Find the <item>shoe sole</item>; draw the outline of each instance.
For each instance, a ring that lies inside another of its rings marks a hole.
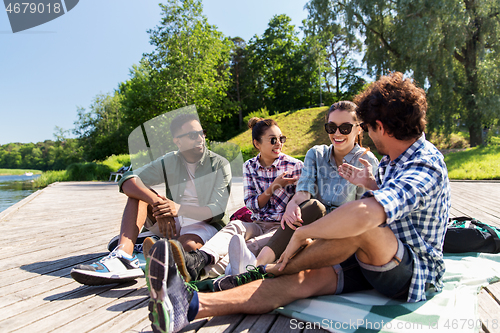
[[[143,243],[143,253],[145,260],[149,256],[149,252],[156,242],[157,241],[150,237],[149,237],[145,239]]]
[[[153,331],[156,333],[164,333],[173,331],[173,321],[171,322],[170,318],[173,318],[173,307],[167,294],[166,275],[168,264],[168,257],[166,247],[164,241],[153,245],[146,260],[146,280],[151,299],[150,300],[148,306],[150,312],[149,317]]]
[[[175,242],[170,242],[169,240],[171,247],[173,256],[178,270],[183,277],[186,283],[191,281],[191,277],[187,269],[186,262],[185,258],[183,254],[183,249],[179,248],[179,246],[183,246],[179,243]]]
[[[82,284],[87,285],[104,285],[118,283],[124,283],[136,280],[138,278],[144,275],[141,269],[137,269],[140,270],[140,273],[135,271],[128,274],[130,275],[120,276],[121,277],[116,276],[116,273],[110,273],[108,276],[104,275],[103,277],[102,273],[98,273],[84,270],[72,269],[71,273],[71,277],[76,281]]]

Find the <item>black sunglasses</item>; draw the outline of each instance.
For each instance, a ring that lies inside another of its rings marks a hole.
[[[368,132],[368,124],[367,124],[363,122],[363,123],[360,124],[360,126],[364,132]]]
[[[180,138],[186,136],[187,136],[192,140],[196,140],[200,135],[203,139],[206,135],[206,131],[204,130],[200,130],[202,131],[193,131],[189,132],[176,136],[176,138]]]
[[[350,134],[354,125],[354,124],[349,123],[345,123],[338,126],[334,123],[333,122],[329,122],[325,124],[325,131],[329,134],[335,134],[338,128],[341,134],[346,135]]]
[[[277,137],[273,137],[270,139],[270,143],[273,145],[274,145],[278,142],[278,138]],[[279,140],[283,145],[286,141],[287,137],[285,136],[281,136],[280,135]]]

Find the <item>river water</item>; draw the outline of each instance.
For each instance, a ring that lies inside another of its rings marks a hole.
[[[0,176],[0,212],[4,211],[9,207],[28,196],[37,190],[32,187],[32,180],[41,175],[26,176],[24,175],[10,175],[8,176]]]

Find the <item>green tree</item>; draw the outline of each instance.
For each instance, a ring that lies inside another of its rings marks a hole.
[[[155,91],[150,95],[153,99],[151,111],[155,116],[185,106],[195,104],[203,126],[208,130],[210,139],[218,139],[223,133],[220,123],[223,118],[228,117],[235,113],[235,109],[227,95],[227,90],[230,83],[229,68],[232,42],[212,25],[208,24],[206,17],[202,13],[202,5],[201,0],[168,0],[165,5],[160,4],[163,17],[160,24],[155,28],[148,31],[150,35],[150,42],[156,49],[152,52],[144,56],[151,68],[150,77],[151,88]]]
[[[273,17],[270,21],[267,28],[261,37],[256,35],[249,42],[247,48],[247,57],[249,77],[252,82],[249,86],[252,92],[252,96],[247,103],[255,110],[265,107],[272,112],[291,110],[309,105],[312,101],[311,97],[312,87],[317,86],[318,65],[314,54],[310,52],[310,48],[299,40],[295,26],[290,24],[291,20],[288,16],[281,14]]]
[[[102,160],[113,154],[119,154],[128,153],[126,137],[129,135],[122,128],[123,119],[121,101],[122,97],[117,91],[112,94],[100,94],[96,96],[88,111],[83,108],[78,108],[77,113],[78,118],[75,122],[75,128],[73,131],[79,138],[83,147],[84,158],[89,161],[98,160]],[[50,154],[57,155],[53,149]]]
[[[340,16],[334,10],[328,1],[318,0],[310,0],[305,7],[308,11],[308,18],[303,21],[304,26],[303,28],[308,44],[314,45],[317,50],[318,60],[327,91],[332,93],[332,86],[338,99],[349,97],[343,95],[343,91],[347,91],[349,95],[352,90],[361,79],[362,69],[358,64],[356,57],[360,57],[362,50],[362,43],[356,35],[347,29]]]
[[[471,147],[483,143],[482,129],[500,115],[500,87],[497,80],[500,75],[500,34],[500,3],[496,0],[438,0],[434,1],[414,0],[395,1],[339,0],[323,0],[331,5],[335,13],[343,17],[350,32],[362,34],[365,38],[366,52],[364,59],[371,73],[379,75],[391,70],[405,71],[428,89],[429,112],[428,116],[430,129],[448,132],[459,123],[464,123],[469,132]]]

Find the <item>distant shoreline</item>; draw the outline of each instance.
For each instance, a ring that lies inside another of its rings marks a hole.
[[[0,169],[0,176],[20,175],[25,175],[23,174],[30,172],[34,174],[42,174],[42,171],[40,170],[28,169]]]

